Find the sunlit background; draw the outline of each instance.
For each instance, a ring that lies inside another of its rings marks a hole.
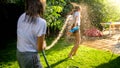
[[[113,7],[117,9],[120,11],[120,0],[108,0],[108,4],[109,2],[111,6],[115,6]]]
[[[109,0],[107,1],[111,3],[110,4],[117,7],[118,8],[120,8],[120,0]]]

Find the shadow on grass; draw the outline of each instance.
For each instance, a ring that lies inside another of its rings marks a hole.
[[[55,63],[50,65],[51,67],[52,68],[53,68],[57,65],[67,60],[69,58],[64,58],[66,59],[63,59]]]
[[[0,50],[0,64],[5,63],[3,64],[7,64],[9,62],[16,61],[16,41],[13,41],[9,42],[5,45],[3,45],[7,48]]]
[[[117,59],[111,60],[107,63],[105,63],[95,67],[96,68],[120,68],[120,55],[119,57],[115,58]]]

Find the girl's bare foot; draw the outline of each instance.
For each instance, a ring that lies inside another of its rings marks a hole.
[[[73,59],[73,56],[71,55],[67,56],[71,59]]]

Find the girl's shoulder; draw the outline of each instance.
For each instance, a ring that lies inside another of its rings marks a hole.
[[[46,24],[46,20],[44,18],[38,17],[37,19],[37,23],[40,24]]]
[[[78,11],[77,11],[75,12],[74,12],[73,16],[77,16],[82,14]]]
[[[80,14],[80,11],[75,11],[74,14]]]

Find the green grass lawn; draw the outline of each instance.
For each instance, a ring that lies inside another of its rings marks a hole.
[[[78,68],[76,67],[81,68],[120,68],[120,57],[117,55],[113,54],[109,52],[104,51],[95,49],[93,48],[87,47],[83,45],[80,46],[78,52],[77,50],[77,55],[73,57],[75,59],[72,59],[68,58],[68,55],[73,46],[73,44],[67,44],[64,40],[64,38],[60,39],[62,40],[59,40],[57,44],[52,48],[46,51],[44,52],[46,52],[46,56],[49,63],[51,67],[52,68]],[[9,44],[5,50],[0,50],[0,68],[19,68],[16,58],[16,41],[10,43]],[[47,66],[42,55],[42,53],[38,53],[40,54],[40,58],[41,62],[44,67],[44,68],[48,67]],[[49,44],[50,44],[52,39],[48,39],[47,42]]]

